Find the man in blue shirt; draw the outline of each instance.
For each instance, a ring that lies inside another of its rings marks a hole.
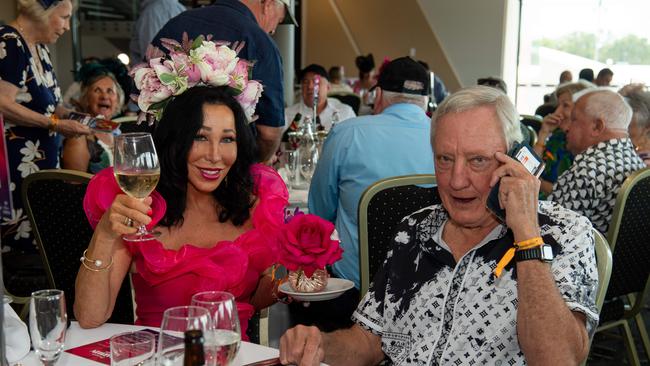
[[[270,36],[283,19],[297,25],[288,5],[291,0],[217,0],[212,5],[186,11],[169,21],[154,38],[152,44],[160,48],[160,38],[167,38],[181,40],[185,31],[191,40],[200,35],[212,35],[215,41],[246,42],[238,56],[255,62],[251,78],[262,82],[264,89],[256,108],[257,119],[255,123],[260,161],[264,162],[270,159],[276,151],[279,145],[284,124],[284,103],[282,62],[278,48]]]
[[[130,44],[131,62],[135,64],[142,62],[145,57],[147,48],[158,31],[171,19],[187,9],[177,0],[143,0],[140,4],[140,14],[133,28]]]
[[[343,258],[332,266],[333,274],[337,277],[348,279],[354,282],[358,290],[360,286],[359,273],[359,255],[357,210],[360,197],[363,191],[374,182],[388,177],[412,174],[433,174],[434,166],[430,141],[430,121],[425,112],[430,88],[429,74],[417,61],[403,56],[387,64],[379,76],[376,89],[375,115],[353,118],[334,126],[324,144],[321,158],[314,173],[309,192],[309,212],[335,223],[344,251]],[[345,294],[350,303],[334,311],[329,311],[344,320],[348,321],[359,299],[358,291],[348,291],[351,295]]]

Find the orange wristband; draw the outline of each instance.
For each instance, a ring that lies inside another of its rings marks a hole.
[[[48,129],[53,132],[56,132],[56,127],[58,124],[59,123],[59,119],[55,114],[51,114],[48,118],[49,118]]]
[[[514,243],[512,248],[509,248],[503,256],[499,261],[494,271],[495,276],[499,278],[503,270],[510,262],[514,257],[516,251],[521,250],[533,248],[544,244],[542,237],[535,237],[530,239]]]

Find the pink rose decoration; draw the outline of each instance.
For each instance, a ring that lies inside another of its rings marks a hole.
[[[331,264],[337,261],[341,258],[343,251],[340,247],[339,241],[331,238],[334,231],[334,225],[331,223],[315,215],[308,214],[295,216],[292,220],[287,223],[284,228],[284,242],[280,249],[280,263],[285,266],[288,270],[293,271],[300,269],[304,271],[307,277],[311,277],[313,273],[316,269],[322,269],[327,265]]]
[[[236,97],[237,101],[241,104],[247,117],[250,122],[254,120],[255,108],[258,100],[261,96],[263,89],[262,84],[255,80],[250,80],[247,84],[245,89]]]
[[[137,101],[139,106],[142,111],[148,111],[151,105],[165,100],[173,95],[173,91],[168,87],[162,84],[155,70],[149,67],[144,66],[134,68],[131,72],[136,86],[140,91]]]
[[[175,65],[175,69],[178,70],[179,75],[187,77],[188,88],[194,86],[201,81],[201,74],[199,69],[197,65],[191,63],[190,57],[186,54],[182,53],[172,53],[170,56],[172,61]]]
[[[237,64],[233,72],[230,76],[231,78],[229,86],[238,90],[243,90],[246,85],[247,85],[248,81],[248,73],[251,66],[247,60],[240,59]]]
[[[190,57],[197,61],[196,63],[201,74],[201,80],[210,85],[215,86],[220,86],[227,85],[230,81],[230,75],[236,67],[238,60],[237,53],[224,45],[218,46],[213,42],[207,41],[203,41],[202,45],[190,52]]]

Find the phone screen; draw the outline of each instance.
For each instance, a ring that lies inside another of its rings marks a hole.
[[[515,145],[508,154],[510,156],[522,163],[531,174],[537,177],[539,177],[543,171],[545,166],[544,162],[540,159],[534,151],[529,145],[517,143]],[[498,194],[500,187],[500,181],[491,189],[486,206],[500,221],[505,222],[506,212],[500,206],[498,198]]]

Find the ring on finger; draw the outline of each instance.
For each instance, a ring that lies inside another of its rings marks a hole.
[[[130,218],[125,216],[125,219],[123,223],[125,226],[132,227],[133,225],[133,220]]]

